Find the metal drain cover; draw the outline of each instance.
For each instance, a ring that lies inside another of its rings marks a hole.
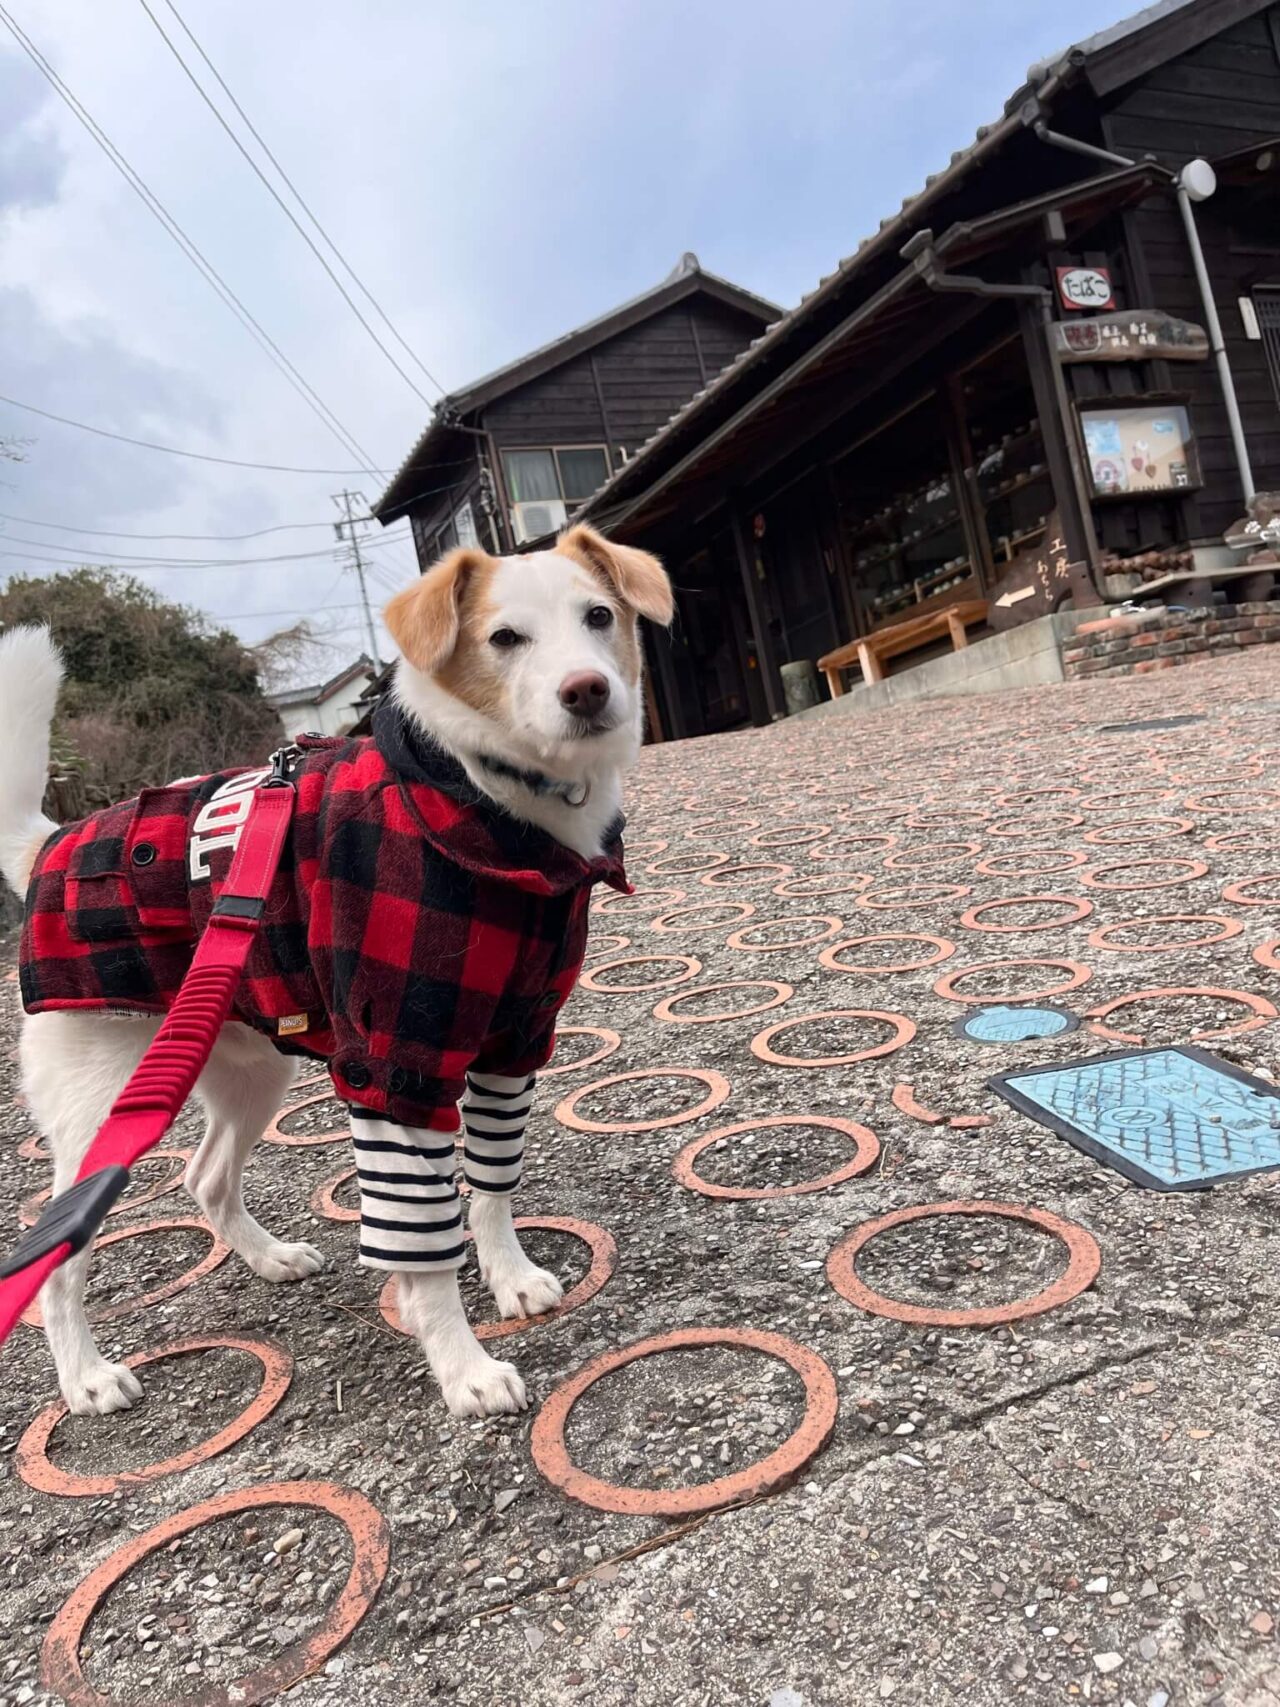
[[[1067,1010],[1044,1005],[1023,1006],[993,1005],[978,1010],[956,1021],[952,1027],[953,1034],[982,1044],[1004,1044],[1043,1039],[1063,1035],[1078,1028],[1079,1020]]]
[[[1066,1066],[1045,1067],[994,1076],[988,1085],[1022,1112],[1137,1184],[1163,1191],[1199,1188],[1280,1167],[1280,1090],[1201,1049],[1185,1047],[1121,1051]]]
[[[1177,728],[1207,720],[1203,716],[1188,714],[1118,723],[1099,726],[1099,732],[1108,734]]]

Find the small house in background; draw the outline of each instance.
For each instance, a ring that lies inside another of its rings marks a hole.
[[[279,714],[284,733],[291,738],[303,733],[338,735],[351,733],[364,708],[358,703],[379,674],[376,666],[363,654],[326,682],[272,693],[266,696]]]
[[[780,308],[702,269],[695,255],[687,253],[661,285],[441,400],[431,421],[372,512],[384,526],[408,515],[421,569],[457,545],[477,545],[501,555],[557,531],[614,471],[781,314]]]

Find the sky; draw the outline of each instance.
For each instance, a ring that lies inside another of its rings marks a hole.
[[[194,37],[322,224],[416,355],[451,390],[656,284],[691,249],[706,268],[790,307],[1000,111],[1031,63],[1124,16],[1127,0],[984,0],[787,0],[482,0],[364,0],[359,7],[287,0],[171,0]],[[82,562],[118,564],[253,641],[304,615],[325,633],[318,672],[338,669],[363,647],[354,576],[335,554],[333,494],[347,488],[372,501],[427,422],[430,409],[380,352],[185,76],[139,0],[2,0],[5,9],[342,426],[347,446],[311,410],[173,242],[0,21],[0,394],[61,416],[209,456],[352,473],[275,473],[190,460],[94,437],[0,403],[0,435],[27,439],[24,463],[0,463],[0,580]],[[366,530],[378,602],[417,573],[406,524]],[[258,153],[165,0],[145,1],[252,150]],[[360,307],[429,401],[438,394],[346,279]]]

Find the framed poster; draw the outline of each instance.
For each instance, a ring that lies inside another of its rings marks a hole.
[[[1161,495],[1186,491],[1201,486],[1201,477],[1196,444],[1185,405],[1149,403],[1120,407],[1092,402],[1081,407],[1080,418],[1093,491],[1095,497]]]

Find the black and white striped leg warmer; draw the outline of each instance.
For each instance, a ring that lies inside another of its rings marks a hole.
[[[513,1191],[521,1181],[525,1129],[537,1079],[532,1075],[513,1077],[471,1071],[467,1077],[467,1090],[462,1109],[465,1130],[464,1177],[473,1190],[501,1194]]]
[[[361,1225],[359,1259],[362,1265],[382,1269],[423,1271],[457,1269],[465,1260],[460,1199],[455,1181],[456,1145],[454,1134],[400,1126],[359,1108],[351,1110],[360,1199]]]

